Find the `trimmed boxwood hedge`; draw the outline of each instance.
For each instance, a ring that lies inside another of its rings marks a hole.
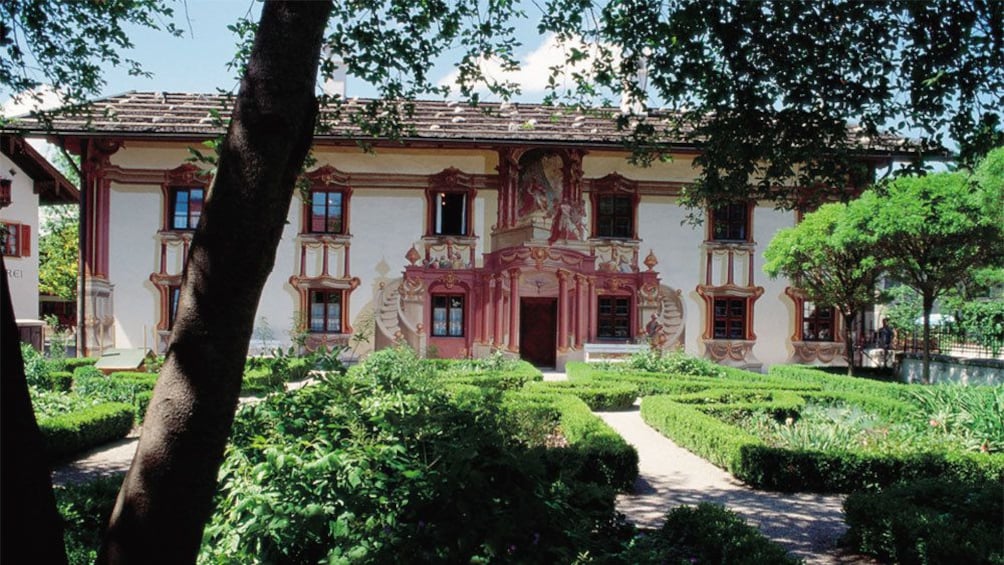
[[[246,369],[243,375],[241,390],[241,395],[262,395],[283,390],[286,381],[282,374],[275,372],[269,367],[257,367],[259,368]]]
[[[63,360],[65,370],[72,373],[76,368],[86,366],[94,366],[98,360],[97,358],[89,357],[80,357],[78,358],[67,358]]]
[[[580,362],[572,362],[565,367],[569,382],[625,382],[633,384],[638,387],[640,397],[667,394],[682,394],[699,392],[711,388],[727,388],[777,390],[823,390],[818,384],[796,382],[769,376],[739,371],[731,368],[723,373],[726,377],[713,377],[647,372],[648,371],[616,368],[611,370]]]
[[[132,428],[135,417],[135,408],[129,404],[113,402],[96,405],[86,409],[39,420],[39,427],[42,433],[45,448],[50,457],[57,460],[126,436]]]
[[[44,378],[47,382],[47,389],[52,391],[61,392],[67,392],[71,390],[73,379],[72,373],[65,371],[52,371]]]
[[[815,384],[826,390],[857,393],[867,396],[878,396],[903,400],[911,400],[910,388],[902,383],[883,382],[867,379],[842,375],[834,375],[818,369],[799,365],[773,365],[768,372],[770,376],[777,377],[793,382]]]
[[[820,452],[771,447],[755,436],[705,413],[707,408],[680,403],[670,395],[643,398],[641,413],[647,423],[683,447],[718,465],[753,487],[790,492],[845,492],[893,484],[901,480],[941,476],[967,482],[1004,481],[1004,458],[989,454],[961,452],[905,454],[901,455],[852,452]],[[831,397],[840,398],[841,393],[831,393]]]
[[[437,378],[444,383],[451,383],[468,384],[485,388],[495,388],[501,390],[519,390],[529,383],[540,381],[544,378],[540,371],[530,363],[521,360],[511,362],[504,371],[481,366],[477,360],[429,359],[424,361],[434,368]]]
[[[638,475],[638,454],[634,447],[629,444],[615,431],[591,411],[584,401],[574,396],[554,393],[518,391],[505,393],[504,403],[539,404],[557,409],[559,416],[559,427],[568,443],[568,447],[547,449],[546,455],[552,463],[579,479],[608,485],[622,491],[631,490]]]
[[[1004,563],[1004,538],[1001,534],[1001,517],[1004,513],[1004,501],[999,483],[990,483],[977,486],[945,480],[928,479],[897,485],[881,492],[866,492],[850,494],[843,505],[849,529],[843,541],[854,551],[872,555],[884,561],[906,564],[948,563]]]
[[[632,383],[622,382],[605,382],[601,381],[579,382],[560,381],[562,382],[548,382],[532,383],[527,387],[527,391],[554,392],[561,394],[571,394],[583,400],[591,410],[599,411],[622,410],[631,408],[638,396],[638,387]]]

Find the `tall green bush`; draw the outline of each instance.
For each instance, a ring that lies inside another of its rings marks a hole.
[[[272,396],[241,411],[235,422],[231,447],[221,471],[217,510],[206,530],[203,561],[288,562],[386,563],[406,558],[413,562],[504,562],[539,563],[571,562],[599,536],[613,515],[612,491],[551,474],[541,451],[506,433],[499,407],[488,401],[480,403],[466,395],[465,407],[458,406],[435,380],[433,368],[404,349],[378,351],[343,376],[321,378],[319,383],[288,394]]]

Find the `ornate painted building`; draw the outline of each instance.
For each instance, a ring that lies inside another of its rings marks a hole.
[[[331,130],[314,138],[314,165],[305,175],[307,187],[295,195],[274,268],[259,308],[261,342],[287,342],[298,327],[306,331],[309,346],[352,343],[362,350],[404,342],[424,353],[448,357],[483,356],[498,348],[541,365],[557,366],[582,357],[587,343],[651,343],[754,369],[766,363],[840,361],[842,346],[832,341],[839,331],[833,311],[809,306],[786,281],[770,281],[761,273],[762,250],[777,230],[796,222],[796,213],[777,211],[771,203],[749,203],[708,210],[700,227],[685,222],[688,211],[679,204],[680,191],[695,179],[695,146],[674,146],[672,161],[641,167],[630,164],[611,111],[584,112],[531,104],[484,105],[477,109],[451,103],[418,102],[411,135],[396,143],[372,140],[373,152],[360,150],[356,131],[345,121],[330,121]],[[81,336],[83,349],[91,354],[110,347],[148,347],[162,352],[170,334],[188,245],[210,189],[210,177],[189,161],[190,149],[221,132],[209,111],[223,107],[222,97],[136,92],[97,101],[90,123],[75,117],[57,121],[53,140],[80,154],[83,161],[83,258],[85,287]]]

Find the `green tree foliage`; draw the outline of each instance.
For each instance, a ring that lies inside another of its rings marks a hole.
[[[844,340],[847,353],[852,352],[851,323],[855,316],[875,301],[875,287],[882,270],[872,248],[864,237],[856,218],[848,214],[848,206],[840,203],[830,203],[807,215],[797,226],[779,231],[765,250],[765,271],[770,277],[786,276],[806,293],[808,299],[816,303],[832,305],[839,309],[844,319]],[[853,374],[853,357],[848,355],[848,374]]]
[[[987,173],[987,167],[980,165],[979,173],[971,176],[960,173],[943,173],[914,178],[902,178],[867,191],[851,205],[852,213],[861,219],[868,239],[874,246],[892,278],[916,290],[921,296],[924,321],[924,380],[929,379],[930,316],[935,300],[967,281],[979,268],[1001,264],[1004,259],[1004,224],[1000,220],[1002,216],[1001,183],[995,173]],[[994,163],[1004,148],[990,154],[989,160]]]
[[[73,104],[100,94],[104,84],[103,69],[110,65],[126,65],[132,75],[146,75],[138,61],[123,57],[122,53],[134,47],[126,30],[138,28],[164,29],[175,35],[182,33],[171,22],[174,9],[158,0],[139,0],[96,2],[40,2],[32,0],[7,0],[0,5],[0,86],[14,95],[48,85]]]
[[[79,247],[78,242],[79,223],[76,213],[76,206],[50,207],[51,215],[42,228],[39,243],[39,292],[69,300],[75,299],[77,292],[78,254]]]
[[[759,197],[777,199],[776,186],[832,186],[840,191],[863,178],[858,159],[862,151],[895,149],[888,135],[919,136],[916,156],[952,141],[959,145],[963,162],[972,163],[1002,139],[1001,126],[1004,103],[1004,35],[1001,2],[981,0],[953,0],[866,2],[851,0],[812,1],[678,0],[663,2],[612,1],[597,7],[591,0],[550,0],[540,29],[555,31],[580,45],[567,56],[570,63],[584,58],[590,44],[601,43],[590,73],[579,73],[575,98],[591,98],[604,87],[642,101],[646,94],[632,77],[644,66],[654,102],[672,110],[658,120],[624,117],[621,124],[635,132],[636,147],[650,155],[663,135],[698,143],[705,150],[694,159],[701,170],[699,184],[685,195],[692,204]]]

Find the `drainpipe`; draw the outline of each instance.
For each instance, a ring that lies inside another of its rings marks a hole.
[[[86,356],[86,345],[87,341],[86,332],[86,264],[87,236],[89,227],[87,217],[88,188],[90,184],[90,167],[87,166],[89,153],[89,141],[84,141],[81,146],[80,189],[80,196],[78,224],[78,272],[80,276],[78,296],[78,310],[77,314],[78,330],[77,335],[78,347],[77,352],[79,356]]]

